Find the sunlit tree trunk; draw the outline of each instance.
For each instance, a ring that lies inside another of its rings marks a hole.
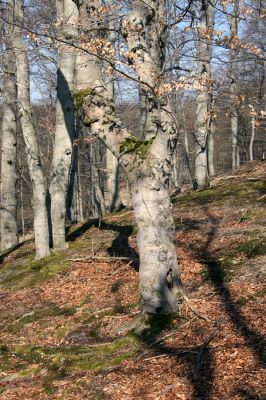
[[[214,19],[214,8],[208,0],[201,0],[200,19],[198,30],[198,35],[196,47],[197,48],[198,70],[198,77],[201,88],[198,92],[196,100],[197,104],[196,113],[196,127],[195,138],[196,142],[195,149],[195,180],[197,189],[202,189],[208,186],[208,182],[209,178],[208,173],[208,158],[207,151],[209,127],[209,118],[211,97],[210,94],[210,87],[211,69],[210,65],[211,55],[211,50],[210,35],[212,38],[212,34],[208,32],[208,29],[213,29]]]
[[[1,128],[2,134],[1,165],[1,208],[0,223],[1,245],[1,251],[9,249],[17,245],[18,243],[17,218],[17,204],[16,193],[17,171],[16,172],[17,164],[16,160],[17,154],[17,124],[16,120],[17,114],[17,108],[16,69],[14,53],[10,36],[12,32],[11,25],[7,24],[3,29],[5,30],[4,43],[3,67],[4,79],[2,91],[3,104],[2,105],[2,124]],[[6,5],[5,19],[10,23],[13,15],[13,7]]]
[[[108,208],[110,212],[116,211],[121,208],[122,204],[120,193],[120,186],[119,177],[120,173],[119,168],[119,161],[108,148],[106,151],[106,160],[107,180],[106,184],[107,190],[107,198]],[[109,13],[108,17],[107,26],[109,30],[106,36],[110,44],[114,45],[117,36],[115,32],[116,26],[116,17],[113,13]],[[105,86],[109,92],[110,96],[114,98],[114,85],[112,76],[107,76]],[[107,0],[106,3],[107,5],[112,6],[112,0]],[[106,64],[105,67],[109,67]]]
[[[36,131],[34,126],[30,98],[29,68],[27,50],[22,39],[23,13],[24,6],[23,1],[17,0],[15,4],[15,10],[14,15],[16,24],[14,28],[13,39],[13,47],[15,52],[15,56],[17,73],[17,89],[18,109],[27,156],[29,172],[33,188],[34,231],[35,237],[36,258],[40,259],[46,257],[50,254],[49,245],[49,239],[48,220],[46,202],[47,189],[45,180],[41,165],[40,153],[38,145]]]
[[[239,128],[237,104],[237,91],[238,69],[238,52],[237,45],[238,33],[239,11],[239,0],[234,0],[234,6],[233,13],[227,13],[228,23],[229,21],[231,39],[230,58],[230,66],[228,74],[230,80],[229,87],[231,102],[230,106],[231,118],[232,146],[232,169],[234,170],[240,166],[239,140],[238,135]]]
[[[210,112],[209,128],[208,139],[208,168],[209,176],[211,177],[215,176],[214,159],[214,136],[216,128],[216,119],[214,113],[213,106],[214,108],[214,101],[212,101],[212,109]]]
[[[90,128],[95,135],[99,136],[119,159],[126,171],[130,183],[138,232],[137,237],[140,259],[140,289],[143,312],[150,314],[171,314],[179,310],[179,303],[182,299],[182,291],[176,254],[174,232],[174,222],[172,214],[168,186],[170,174],[170,160],[177,134],[173,122],[168,102],[164,99],[163,104],[151,88],[155,88],[158,83],[159,75],[163,60],[164,7],[161,1],[148,1],[144,3],[134,4],[130,13],[123,21],[122,31],[127,43],[130,55],[136,49],[142,49],[131,59],[148,102],[148,115],[145,129],[151,140],[143,141],[133,136],[121,123],[115,112],[113,101],[104,88],[95,87],[95,82],[88,82],[88,93],[83,100],[83,120]]]
[[[102,162],[99,144],[98,139],[94,142],[90,143],[89,147],[91,167],[91,215],[95,218],[102,217],[105,213],[105,205],[104,194],[100,179],[99,166]],[[93,82],[97,86],[101,87],[103,78],[100,73],[102,65],[101,61],[98,59],[85,52],[80,52],[77,57],[76,79],[75,90],[80,93],[85,93],[89,83]],[[97,18],[94,13],[97,8],[99,7],[96,1],[83,0],[79,2],[79,13],[80,29],[82,33],[88,40],[97,37]],[[107,173],[109,173],[108,159],[107,161]],[[112,158],[112,159],[117,167],[117,162]],[[110,86],[105,88],[110,90]],[[92,26],[95,30],[91,31]],[[106,185],[109,189],[109,184]],[[90,24],[87,23],[89,19]],[[111,176],[113,169],[110,173]]]
[[[61,250],[67,247],[65,235],[66,207],[72,152],[72,144],[74,136],[75,126],[73,100],[72,102],[71,91],[73,92],[75,71],[76,57],[75,50],[70,46],[64,44],[60,44],[58,55],[57,86],[56,124],[54,148],[50,178],[51,214],[52,225],[53,247],[56,250]],[[78,13],[75,2],[70,0],[57,0],[58,21],[62,21],[62,31],[63,35],[67,40],[71,40],[75,39],[77,32]]]

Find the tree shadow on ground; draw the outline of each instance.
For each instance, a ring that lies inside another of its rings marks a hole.
[[[153,345],[151,339],[143,337],[141,337],[142,341],[155,352],[155,357],[158,355],[167,356],[175,359],[177,365],[184,363],[186,368],[185,377],[193,385],[193,391],[191,400],[211,400],[213,381],[213,359],[210,347],[207,343],[200,346],[181,348],[177,349],[163,344],[163,342],[156,340],[156,344]],[[173,383],[173,387],[169,389],[178,390]],[[182,378],[184,378],[184,373],[182,370]]]
[[[24,242],[20,242],[22,243],[19,243],[15,246],[14,246],[11,248],[3,252],[0,256],[0,265],[3,264],[4,261],[7,256],[21,247],[26,243]]]
[[[129,238],[133,233],[134,229],[132,225],[119,225],[107,223],[103,221],[98,219],[94,219],[86,222],[81,226],[67,236],[68,241],[74,241],[88,230],[93,226],[101,230],[113,231],[118,233],[117,237],[113,240],[111,246],[107,248],[108,254],[112,257],[127,257],[131,260],[131,265],[137,270],[139,266],[139,256],[137,252],[129,245]]]
[[[224,306],[224,308],[231,321],[245,341],[246,345],[252,349],[257,359],[261,364],[265,364],[266,359],[265,356],[265,340],[263,336],[249,327],[245,317],[241,312],[239,308],[232,298],[230,290],[226,282],[225,281],[224,272],[218,260],[213,258],[211,254],[210,247],[211,244],[217,235],[219,224],[219,220],[211,215],[208,210],[205,210],[207,216],[211,222],[211,227],[208,233],[207,240],[198,255],[206,264],[209,277]]]
[[[194,249],[192,248],[193,257],[206,265],[208,272],[209,279],[217,292],[224,307],[225,311],[239,333],[244,339],[246,345],[251,348],[258,362],[263,365],[265,362],[265,355],[264,351],[265,345],[264,339],[261,334],[250,328],[246,319],[233,299],[229,288],[225,280],[224,272],[219,261],[212,256],[211,245],[217,235],[219,226],[221,219],[213,217],[206,208],[206,215],[211,226],[207,233],[204,245],[199,249],[196,244]],[[212,396],[214,373],[214,366],[211,346],[208,344],[212,338],[210,335],[205,342],[201,346],[197,346],[185,348],[174,348],[164,344],[163,341],[155,340],[156,344],[152,345],[149,339],[142,338],[143,342],[155,352],[155,355],[166,355],[175,358],[177,364],[184,362],[187,370],[186,378],[190,381],[193,386],[192,400],[211,400]],[[251,391],[236,388],[237,394],[242,396],[245,400],[258,400],[263,398],[254,395]],[[221,321],[216,322],[218,333]],[[187,231],[186,227],[180,230]]]

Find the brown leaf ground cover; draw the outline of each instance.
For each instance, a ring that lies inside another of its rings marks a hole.
[[[249,400],[266,398],[265,377],[265,324],[266,196],[266,163],[262,162],[242,167],[234,175],[226,174],[215,179],[210,190],[180,194],[173,199],[176,224],[177,251],[185,291],[197,313],[209,317],[207,322],[184,305],[181,315],[166,329],[156,336],[140,338],[128,333],[130,322],[139,314],[138,275],[138,260],[133,217],[131,210],[107,216],[103,221],[92,221],[70,228],[68,235],[70,245],[69,250],[42,261],[33,261],[33,244],[30,240],[8,254],[2,254],[0,272],[0,397],[4,400],[19,399],[115,399]],[[119,257],[129,258],[122,261]]]

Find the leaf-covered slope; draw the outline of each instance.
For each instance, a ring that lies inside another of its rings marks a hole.
[[[200,318],[184,305],[182,315],[157,337],[139,339],[125,332],[139,312],[138,277],[138,260],[133,213],[126,211],[107,216],[102,222],[92,221],[71,228],[68,234],[70,247],[67,251],[41,261],[34,261],[33,243],[28,241],[8,254],[3,254],[0,270],[0,399],[17,399],[175,399],[194,400],[263,399],[263,334],[265,330],[265,285],[266,236],[265,217],[266,189],[266,163],[262,162],[242,167],[238,172],[215,178],[209,190],[180,194],[173,199],[176,224],[177,250],[185,291],[197,313],[207,315],[209,321]]]

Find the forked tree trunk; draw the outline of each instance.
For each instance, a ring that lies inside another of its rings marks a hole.
[[[129,54],[136,49],[142,49],[131,59],[141,83],[141,88],[145,93],[148,103],[148,113],[145,129],[151,140],[143,141],[133,136],[122,124],[115,112],[113,100],[102,84],[102,88],[95,86],[95,82],[89,82],[83,101],[83,120],[90,128],[92,132],[103,140],[109,148],[120,160],[126,170],[131,187],[134,207],[138,230],[137,238],[140,257],[140,289],[143,312],[149,314],[171,314],[179,310],[179,303],[182,299],[182,290],[179,277],[174,238],[174,227],[168,185],[170,174],[170,159],[177,134],[165,100],[162,105],[160,100],[150,88],[158,85],[163,56],[163,35],[165,31],[163,24],[165,13],[163,2],[148,0],[144,3],[133,4],[130,14],[124,19],[122,31],[128,46]],[[95,67],[92,62],[91,68]]]
[[[210,104],[211,100],[209,85],[209,81],[211,77],[210,61],[211,59],[211,45],[210,40],[207,36],[207,30],[213,28],[214,20],[214,8],[208,0],[201,0],[200,21],[200,25],[198,29],[197,55],[198,61],[198,78],[202,86],[198,93],[196,101],[197,102],[196,117],[196,129],[195,138],[196,142],[195,149],[195,180],[197,189],[202,189],[208,186],[209,177],[208,174],[208,161],[207,148],[208,140]],[[212,37],[212,33],[208,35]]]
[[[16,159],[17,155],[17,124],[16,120],[17,114],[17,108],[16,69],[14,61],[14,53],[10,36],[11,32],[10,25],[7,25],[4,40],[4,48],[3,64],[4,80],[2,92],[3,99],[2,112],[2,127],[1,174],[1,213],[0,217],[1,251],[9,249],[17,245],[18,243],[17,218],[17,201],[16,197],[17,167]],[[6,19],[10,22],[12,21],[13,11],[12,7],[6,5]]]
[[[74,136],[75,125],[74,114],[74,108],[71,94],[74,84],[75,69],[76,59],[75,50],[69,46],[61,44],[59,48],[57,78],[56,124],[54,148],[50,178],[51,213],[53,244],[54,250],[64,250],[67,246],[65,235],[66,209],[67,195],[72,153],[72,144]],[[58,20],[62,18],[63,24],[63,31],[64,37],[68,40],[73,40],[77,32],[77,19],[78,15],[77,8],[73,0],[57,0]]]
[[[36,131],[34,126],[30,98],[29,67],[27,54],[27,50],[23,43],[22,36],[23,16],[24,5],[22,0],[17,0],[15,4],[15,11],[14,15],[16,24],[14,28],[13,39],[13,46],[15,54],[17,73],[18,108],[26,151],[28,163],[29,173],[33,188],[34,231],[35,237],[36,258],[40,259],[50,255],[48,221],[46,202],[47,189],[45,180],[41,165],[40,153],[38,145]]]

